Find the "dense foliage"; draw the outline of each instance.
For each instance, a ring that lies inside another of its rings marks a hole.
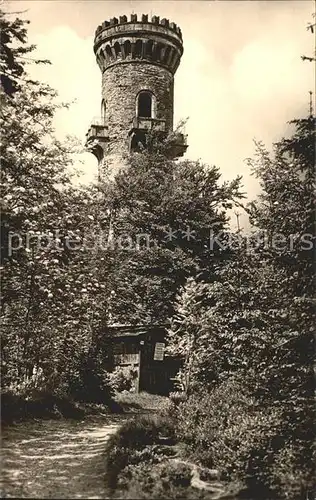
[[[53,118],[60,106],[55,92],[47,86],[32,80],[27,71],[27,57],[35,47],[27,46],[27,33],[24,21],[7,19],[1,12],[1,124],[3,131],[1,148],[2,222],[2,387],[9,405],[11,396],[32,401],[39,395],[67,398],[100,402],[108,400],[112,388],[126,388],[126,377],[116,372],[110,377],[103,367],[108,354],[104,336],[105,326],[110,323],[145,323],[170,321],[169,352],[183,358],[182,381],[186,395],[175,399],[178,434],[196,460],[220,469],[224,477],[245,481],[253,495],[298,500],[313,490],[315,422],[313,392],[314,329],[315,187],[315,118],[293,120],[294,134],[276,144],[271,154],[259,143],[256,156],[249,164],[260,181],[262,191],[258,199],[247,207],[253,227],[251,235],[229,234],[227,211],[240,196],[240,179],[221,185],[219,169],[190,161],[171,161],[163,149],[153,143],[149,150],[131,155],[128,168],[103,185],[76,188],[72,182],[73,153],[78,151],[76,141],[59,142],[54,135]],[[147,436],[148,444],[154,444],[161,427],[141,422],[132,429],[127,425],[119,436],[112,439],[113,483],[129,455],[138,462],[140,436]]]
[[[122,322],[165,322],[173,313],[173,305],[177,291],[189,276],[212,274],[216,251],[210,248],[209,241],[210,228],[216,223],[216,233],[227,228],[227,209],[231,207],[233,199],[239,197],[239,178],[230,183],[220,184],[220,173],[216,167],[207,167],[201,163],[188,161],[176,162],[167,159],[162,152],[156,150],[131,155],[127,169],[117,175],[112,183],[108,183],[104,190],[105,208],[111,219],[112,238],[110,247],[113,255],[111,272],[114,298],[112,311],[114,320]]]
[[[24,22],[5,20],[2,14],[2,48],[8,57],[3,59],[4,73],[9,76],[12,68],[19,66],[21,73],[13,94],[5,84],[1,91],[1,123],[3,134],[1,146],[2,226],[1,252],[3,277],[2,282],[1,312],[2,320],[2,389],[27,398],[33,398],[35,392],[65,395],[81,381],[82,365],[92,357],[96,362],[93,324],[99,312],[92,308],[92,298],[103,291],[95,287],[91,271],[95,262],[83,247],[75,253],[67,243],[66,237],[81,241],[91,220],[97,197],[93,190],[74,189],[71,179],[74,152],[78,151],[76,141],[59,142],[54,136],[53,119],[55,113],[61,106],[56,100],[56,93],[47,86],[30,79],[19,55],[32,51],[33,47],[23,47],[27,42]],[[11,42],[15,47],[19,41],[22,46],[21,50],[11,48]]]
[[[315,119],[294,121],[295,131],[291,139],[285,139],[276,145],[274,155],[270,155],[259,144],[256,159],[250,162],[261,182],[262,192],[257,201],[250,205],[249,210],[254,226],[251,236],[234,235],[229,242],[235,248],[225,266],[219,266],[211,282],[188,281],[180,297],[170,332],[170,351],[184,357],[183,380],[189,399],[180,408],[180,429],[185,440],[200,454],[228,473],[233,459],[240,479],[244,477],[247,464],[251,486],[268,494],[283,498],[305,498],[307,492],[313,489],[313,463],[315,430],[313,361],[315,352],[313,319],[315,310],[313,291],[315,238],[314,225],[314,191],[315,187],[314,164]],[[243,390],[248,403],[239,407],[239,416],[231,420],[233,410],[226,398],[240,398]],[[249,459],[256,446],[256,465],[249,470]],[[222,432],[213,431],[216,419],[225,423]],[[237,444],[235,434],[242,426],[244,441]],[[205,388],[209,391],[209,402],[205,402]],[[228,387],[233,387],[236,393],[226,394]],[[261,433],[268,440],[269,444],[260,440]],[[216,456],[218,445],[222,451]],[[192,393],[201,393],[200,399]],[[215,405],[217,410],[208,410]],[[227,450],[220,444],[224,441]],[[274,434],[268,438],[270,430]]]
[[[1,74],[0,76],[1,86],[6,95],[12,96],[22,88],[26,83],[31,85],[36,82],[29,78],[25,70],[26,65],[31,61],[36,64],[47,63],[50,61],[34,59],[27,56],[33,51],[35,47],[27,44],[27,26],[28,22],[18,18],[11,20],[9,15],[7,19],[4,13],[1,9],[0,14],[0,48],[1,60],[0,64]]]
[[[149,151],[131,155],[128,167],[111,181],[95,186],[75,187],[73,181],[74,153],[79,153],[77,141],[71,138],[62,143],[55,138],[53,120],[56,112],[65,105],[59,103],[57,93],[47,86],[31,79],[28,72],[28,63],[42,62],[26,57],[35,48],[27,45],[27,29],[24,21],[1,14],[2,38],[2,70],[3,74],[1,119],[3,138],[1,147],[2,221],[2,266],[3,270],[1,310],[3,330],[2,390],[30,399],[41,393],[99,401],[108,398],[111,383],[104,368],[109,352],[109,342],[104,342],[105,326],[110,323],[136,323],[165,322],[173,312],[173,304],[179,288],[189,276],[212,274],[215,250],[209,248],[209,229],[214,222],[218,231],[227,227],[227,211],[235,197],[239,197],[239,180],[221,184],[219,169],[196,162],[174,162],[167,158],[167,143],[161,147],[153,141]]]

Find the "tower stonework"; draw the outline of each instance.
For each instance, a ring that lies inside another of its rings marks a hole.
[[[154,16],[148,21],[148,15],[144,15],[138,20],[136,14],[132,14],[129,19],[125,16],[105,21],[95,31],[94,50],[102,75],[101,117],[92,123],[86,137],[87,148],[97,157],[99,164],[99,179],[114,175],[124,165],[128,154],[146,147],[146,135],[149,131],[163,138],[173,131],[174,94],[174,75],[179,65],[183,50],[181,29],[174,22]],[[183,134],[179,133],[174,136],[169,155],[174,158],[182,156],[187,148],[186,139]]]

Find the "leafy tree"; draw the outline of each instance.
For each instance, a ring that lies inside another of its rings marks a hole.
[[[117,175],[112,184],[107,189],[104,213],[111,213],[113,237],[113,289],[115,296],[113,303],[113,313],[119,321],[152,322],[165,322],[173,312],[173,305],[178,288],[185,283],[186,278],[192,275],[209,276],[213,271],[213,265],[216,259],[221,257],[220,252],[210,246],[210,230],[214,227],[215,234],[226,229],[228,221],[227,209],[231,207],[234,199],[240,198],[239,178],[230,183],[226,182],[220,184],[220,174],[218,168],[206,166],[198,162],[186,161],[176,162],[168,159],[163,151],[153,149],[131,155],[128,168]]]
[[[179,299],[169,333],[169,352],[183,357],[184,382],[189,399],[180,411],[180,419],[187,422],[186,440],[191,444],[197,440],[197,455],[210,457],[224,440],[226,446],[218,456],[216,466],[225,463],[234,464],[235,469],[240,456],[235,455],[235,428],[227,409],[227,402],[224,398],[226,387],[230,385],[237,390],[240,386],[253,401],[253,407],[243,407],[240,418],[243,422],[246,446],[250,449],[258,438],[261,442],[260,447],[253,450],[254,456],[245,455],[238,471],[239,479],[244,481],[246,466],[249,479],[259,490],[264,484],[279,492],[281,497],[300,498],[313,488],[314,440],[314,382],[312,366],[314,355],[314,345],[312,321],[315,305],[311,299],[304,297],[289,297],[287,290],[289,283],[286,271],[263,260],[260,255],[254,253],[250,255],[238,255],[218,268],[214,283],[189,281]],[[222,390],[223,400],[219,400],[217,410],[224,425],[223,432],[213,435],[212,416],[205,415],[204,402],[217,393],[217,399]],[[270,437],[266,443],[262,438],[262,427],[270,427],[269,411],[272,407],[278,416],[274,424],[276,428],[269,429]],[[283,474],[296,477],[294,482],[289,480],[281,486],[279,482]],[[248,431],[253,434],[253,424],[257,430],[253,442],[248,442]],[[194,420],[196,413],[207,420]],[[278,462],[281,456],[287,457],[282,465]],[[198,404],[194,395],[201,399]]]
[[[273,155],[258,144],[257,158],[250,162],[261,183],[262,193],[250,207],[251,220],[255,225],[251,236],[234,235],[238,245],[233,248],[225,265],[218,266],[211,282],[188,281],[178,301],[169,334],[169,351],[184,358],[184,372],[188,393],[208,389],[211,395],[229,383],[237,381],[262,410],[263,416],[273,405],[281,419],[275,437],[259,450],[254,450],[256,457],[249,460],[252,470],[247,470],[253,480],[270,484],[282,497],[305,498],[307,492],[313,490],[314,422],[314,384],[313,361],[315,350],[313,320],[316,305],[313,296],[314,207],[313,190],[315,186],[314,167],[314,118],[294,122],[295,132],[291,138],[282,140],[275,147]],[[233,448],[233,429],[228,427],[225,443]],[[199,442],[209,443],[210,438],[205,429],[205,436],[199,436]],[[182,411],[190,413],[191,398]],[[253,415],[245,408],[245,423]],[[264,456],[270,456],[269,467],[265,461]],[[292,474],[296,479],[296,484],[289,480]],[[226,404],[224,400],[221,405],[225,414]],[[189,419],[188,428],[194,424]],[[245,474],[242,466],[239,474]]]
[[[65,394],[77,383],[83,361],[91,357],[97,362],[96,338],[101,314],[94,302],[102,304],[101,296],[105,295],[104,286],[100,286],[97,279],[96,260],[84,244],[87,233],[98,213],[99,193],[94,189],[75,188],[72,183],[73,154],[78,152],[77,141],[71,140],[62,143],[54,137],[53,119],[55,112],[63,105],[56,102],[56,92],[44,85],[29,78],[22,57],[25,53],[32,52],[33,47],[27,47],[27,34],[24,21],[18,19],[12,22],[2,17],[2,39],[6,56],[3,61],[5,84],[1,92],[2,105],[0,114],[3,136],[1,147],[2,223],[2,256],[3,271],[1,312],[3,328],[2,353],[2,388],[24,395],[36,390]]]
[[[312,295],[314,291],[314,285],[313,281],[315,257],[315,199],[314,195],[316,186],[315,169],[315,117],[311,117],[292,121],[294,132],[290,138],[285,138],[275,145],[273,153],[269,154],[262,145],[257,144],[257,154],[255,160],[248,160],[255,176],[260,180],[262,193],[255,202],[250,205],[250,217],[255,229],[266,233],[267,237],[265,244],[261,245],[261,249],[266,257],[288,270],[288,275],[296,278],[296,293]]]
[[[13,97],[15,93],[19,91],[26,83],[30,85],[34,83],[26,74],[25,66],[30,62],[38,63],[48,63],[50,61],[33,59],[26,56],[34,51],[35,45],[27,45],[27,30],[26,25],[30,22],[17,18],[13,22],[9,17],[6,18],[4,11],[0,10],[0,47],[1,61],[0,65],[1,73],[0,78],[3,91],[9,96]]]

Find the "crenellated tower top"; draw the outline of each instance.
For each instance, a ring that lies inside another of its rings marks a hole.
[[[141,61],[162,66],[174,74],[178,67],[183,53],[182,33],[180,28],[174,23],[165,18],[160,20],[159,16],[152,16],[150,21],[144,13],[139,20],[136,14],[131,14],[130,18],[124,15],[118,18],[114,17],[108,21],[104,21],[96,30],[94,44],[94,50],[99,67],[103,71],[109,67],[118,64],[126,63],[132,61]]]

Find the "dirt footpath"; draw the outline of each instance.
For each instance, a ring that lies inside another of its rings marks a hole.
[[[102,499],[107,498],[103,480],[104,470],[104,445],[109,436],[127,419],[122,416],[118,415],[105,415],[97,419],[83,421],[51,420],[28,423],[20,423],[6,428],[2,434],[2,473],[1,498],[15,497],[21,498],[48,498],[65,499],[69,498]]]

